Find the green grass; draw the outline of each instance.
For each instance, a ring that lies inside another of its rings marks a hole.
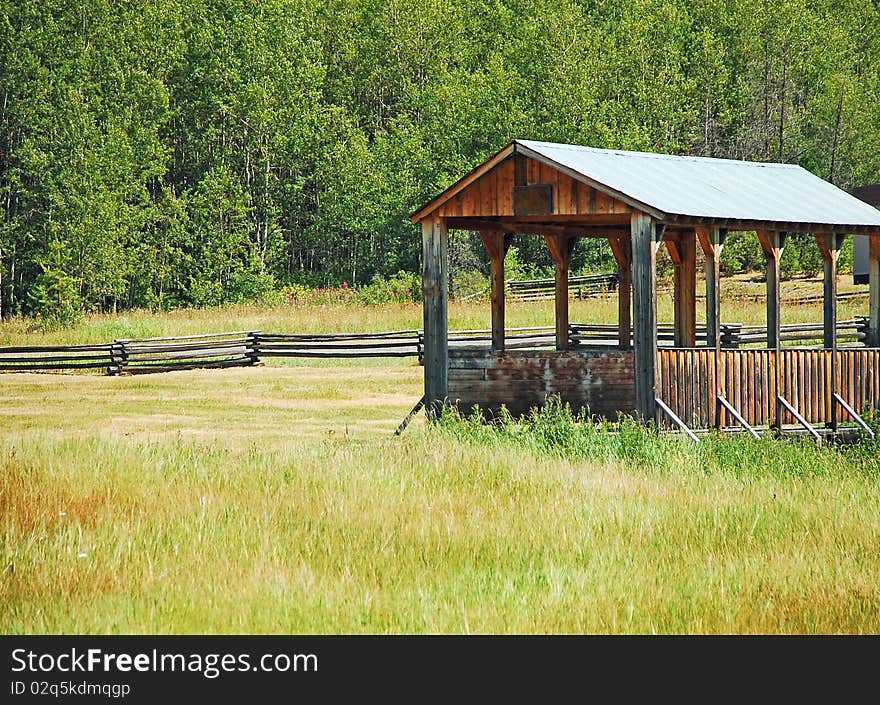
[[[677,436],[657,436],[630,422],[614,427],[576,419],[557,407],[525,423],[484,424],[451,415],[431,426],[418,416],[400,437],[392,432],[422,394],[422,370],[413,360],[299,361],[243,369],[191,371],[132,377],[67,374],[5,374],[0,376],[0,624],[3,633],[872,633],[880,631],[880,463],[877,446],[817,447],[809,442],[709,435],[697,446]],[[420,306],[238,308],[91,318],[70,331],[33,335],[22,320],[0,326],[3,342],[94,339],[240,329],[333,331],[419,327]],[[488,305],[474,302],[451,305],[451,328],[488,327]],[[509,305],[509,326],[547,324],[552,320],[552,303]],[[573,303],[572,320],[613,320],[614,299]]]
[[[243,304],[214,309],[187,309],[158,314],[145,310],[128,311],[120,315],[90,314],[74,327],[51,331],[40,331],[35,321],[17,317],[0,324],[0,345],[106,343],[118,338],[158,337],[244,330],[261,330],[267,332],[372,332],[422,328],[422,308],[420,303],[362,306],[333,304],[317,305],[277,305]],[[731,323],[762,324],[766,322],[766,304],[732,297],[765,292],[765,285],[753,275],[724,278],[722,285],[722,320]],[[554,326],[554,302],[549,300],[529,302],[507,301],[506,322],[507,327]],[[476,329],[488,330],[492,324],[488,300],[450,301],[449,308],[449,330]],[[570,321],[582,323],[612,323],[617,321],[617,294],[584,300],[571,300]],[[782,323],[818,322],[822,320],[822,304],[782,306]],[[822,279],[785,280],[782,285],[783,297],[822,293]],[[867,298],[842,300],[837,307],[840,320],[867,314]],[[658,321],[673,321],[673,302],[671,289],[658,292]],[[842,277],[840,291],[864,291],[866,287],[846,284]],[[698,300],[697,319],[705,321],[705,306]],[[698,281],[697,292],[703,292],[703,281]]]
[[[105,378],[83,375],[3,375],[0,430],[0,628],[6,633],[874,633],[880,629],[880,501],[875,448],[819,449],[808,443],[710,437],[697,449],[684,438],[659,437],[628,423],[614,436],[551,411],[532,423],[490,427],[451,417],[432,428],[418,417],[401,437],[392,433],[421,392],[421,368],[408,362],[378,367],[353,368],[277,367],[185,372],[134,378]]]

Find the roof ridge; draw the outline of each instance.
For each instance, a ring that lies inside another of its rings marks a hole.
[[[618,154],[641,158],[662,160],[667,159],[706,162],[717,162],[746,164],[752,167],[777,168],[789,168],[804,169],[800,165],[792,163],[770,162],[760,162],[738,159],[692,155],[683,155],[620,149],[599,148],[591,146],[533,140],[524,140],[518,139],[514,142],[529,148],[539,150],[541,146],[578,152],[592,152],[610,154]]]

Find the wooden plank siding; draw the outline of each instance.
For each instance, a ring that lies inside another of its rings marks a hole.
[[[468,413],[477,405],[487,414],[497,413],[503,403],[514,416],[526,414],[533,406],[542,406],[553,394],[577,410],[584,408],[591,414],[615,418],[618,412],[631,414],[635,411],[633,353],[628,351],[521,351],[449,350],[449,400],[457,404],[462,413]]]
[[[830,350],[816,349],[755,349],[724,350],[675,348],[658,350],[659,384],[658,395],[690,428],[710,428],[715,422],[711,416],[715,394],[722,394],[752,426],[776,425],[776,395],[781,393],[811,424],[820,425],[832,422],[832,396],[835,391],[860,414],[880,409],[880,348],[837,350],[837,370],[832,369]],[[782,412],[782,425],[796,423],[789,412]],[[724,412],[722,426],[736,425]],[[717,392],[715,382],[716,354],[718,375]],[[832,386],[832,376],[836,373],[836,381]]]
[[[547,165],[527,157],[521,157],[525,162],[526,185],[549,184],[552,188],[553,215],[570,215],[623,214],[632,212],[632,207]],[[510,156],[439,207],[436,213],[441,217],[482,217],[513,216],[513,190],[515,183],[514,158]]]

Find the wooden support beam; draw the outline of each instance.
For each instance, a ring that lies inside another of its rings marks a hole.
[[[760,440],[760,435],[745,419],[735,407],[727,401],[725,397],[718,395],[717,400],[740,425],[743,428],[756,440]]]
[[[766,306],[767,330],[767,346],[775,351],[774,357],[775,383],[777,390],[782,390],[784,377],[783,362],[783,357],[780,353],[780,284],[781,280],[780,263],[787,233],[779,231],[767,231],[757,230],[757,235],[765,254]],[[778,395],[774,406],[774,418],[770,425],[781,430],[783,409],[782,397]]]
[[[632,278],[633,296],[635,387],[636,411],[643,421],[656,420],[657,358],[656,293],[656,230],[654,218],[637,211],[631,217]]]
[[[840,395],[835,392],[833,395],[833,400],[842,407],[845,411],[868,436],[872,441],[876,437],[874,432],[866,422],[861,417]]]
[[[569,224],[509,221],[501,219],[492,219],[468,217],[452,217],[447,219],[447,225],[449,230],[464,230],[478,232],[495,232],[501,230],[512,233],[531,235],[558,235],[574,237],[586,237],[605,238],[622,235],[629,236],[629,230],[618,225],[605,226],[573,223]]]
[[[777,398],[782,405],[811,436],[817,443],[821,443],[821,438],[814,428],[812,426],[787,399],[780,395]],[[780,421],[779,428],[781,429],[782,425]]]
[[[699,443],[699,439],[693,432],[673,411],[663,400],[657,397],[654,402],[666,416],[695,443]]]
[[[880,347],[880,235],[872,235],[869,239],[869,325],[868,338],[865,343],[871,347]]]
[[[696,347],[696,233],[692,231],[684,231],[664,239],[674,266],[674,347]]]
[[[832,349],[836,348],[837,290],[837,265],[844,236],[836,234],[823,234],[815,236],[823,259],[824,271],[823,294],[823,333],[823,341],[825,349]]]
[[[757,234],[765,255],[766,279],[767,346],[778,350],[780,338],[780,283],[781,279],[780,270],[780,261],[786,238],[786,233],[778,231],[764,231],[758,230]]]
[[[837,391],[835,384],[838,362],[836,333],[837,323],[837,265],[842,244],[845,236],[841,234],[817,234],[815,237],[823,259],[824,278],[823,289],[823,342],[825,348],[831,350],[831,370],[825,385],[825,396],[832,398]],[[837,405],[832,403],[830,407],[831,417],[826,420],[828,425],[833,431],[837,430],[838,422]]]
[[[501,351],[505,349],[505,285],[504,260],[512,239],[510,234],[497,231],[490,233],[481,233],[481,238],[490,258],[491,302],[491,320],[492,350]]]
[[[706,312],[707,346],[720,350],[720,257],[722,252],[726,231],[714,226],[696,228],[697,235],[705,256],[706,300]]]
[[[631,349],[632,323],[631,307],[632,299],[632,256],[631,237],[621,237],[609,238],[610,245],[618,266],[618,342],[620,350],[627,350]]]
[[[723,248],[726,231],[715,226],[695,227],[696,235],[705,256],[706,346],[714,350],[712,357],[714,369],[711,399],[714,407],[711,411],[715,427],[721,429],[722,406],[718,400],[718,396],[723,396],[727,393],[722,380],[721,370],[720,287],[720,258]]]
[[[511,230],[513,225],[532,226],[568,226],[582,228],[598,228],[607,227],[619,230],[625,229],[629,222],[630,212],[622,213],[560,214],[546,215],[518,215],[477,217],[473,216],[450,216],[447,221],[448,229],[476,230],[480,228],[470,226],[472,222],[491,223],[495,229]]]
[[[562,236],[549,236],[544,237],[556,267],[555,272],[555,310],[556,350],[564,351],[569,349],[569,300],[568,280],[571,256],[576,240]]]
[[[422,280],[424,323],[424,352],[423,357],[426,412],[429,418],[437,418],[448,396],[448,321],[447,314],[448,296],[447,285],[448,231],[445,223],[440,217],[432,216],[422,221],[423,244],[422,259]]]

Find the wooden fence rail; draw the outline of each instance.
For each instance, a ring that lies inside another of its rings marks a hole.
[[[332,334],[276,333],[257,331],[239,331],[182,336],[116,340],[111,343],[97,345],[0,347],[0,371],[55,371],[105,368],[108,374],[137,374],[207,367],[234,367],[252,365],[264,358],[324,358],[417,357],[421,363],[424,344],[422,330],[410,329],[371,333],[340,333]],[[505,348],[509,350],[545,349],[555,347],[555,328],[551,326],[506,328]],[[617,345],[617,325],[571,323],[568,341],[573,349],[590,345],[613,346]],[[729,349],[766,344],[766,329],[761,326],[746,326],[739,324],[722,324],[722,348]],[[782,325],[782,340],[788,343],[803,343],[821,349],[822,323]],[[863,346],[867,330],[867,318],[859,317],[837,322],[837,341],[850,349]],[[451,349],[488,347],[491,342],[490,330],[454,330],[449,332],[448,342]],[[671,347],[674,338],[672,324],[658,324],[658,342],[666,348]],[[705,324],[698,324],[696,329],[698,346],[705,346]]]
[[[395,331],[365,334],[356,333],[344,334],[297,334],[263,333],[259,335],[258,353],[260,357],[346,358],[387,357],[398,357],[421,356],[422,340],[419,330],[401,330]]]
[[[569,277],[569,296],[576,298],[584,298],[612,291],[616,288],[618,281],[618,273],[599,273],[587,275]],[[547,279],[519,280],[507,280],[506,285],[506,297],[520,301],[551,298],[555,296],[555,278]]]
[[[767,326],[726,323],[721,325],[721,348],[737,348],[748,345],[758,346],[767,344]],[[570,327],[570,342],[572,346],[616,340],[618,328],[616,324],[584,324],[572,323]],[[797,343],[821,345],[824,327],[822,323],[796,323],[780,325],[780,340],[784,343],[793,344]],[[868,338],[868,318],[860,316],[837,322],[836,335],[838,343],[862,343]],[[674,342],[674,332],[673,325],[669,323],[658,323],[658,343],[667,344]],[[697,345],[706,345],[706,328],[704,323],[696,323],[696,337]]]
[[[106,368],[112,363],[112,347],[109,343],[100,345],[50,346],[21,346],[0,348],[0,371],[47,371],[71,369]]]
[[[259,331],[236,331],[227,333],[218,333],[173,337],[115,340],[111,347],[112,359],[107,374],[139,374],[199,368],[223,368],[252,365],[259,361]]]

